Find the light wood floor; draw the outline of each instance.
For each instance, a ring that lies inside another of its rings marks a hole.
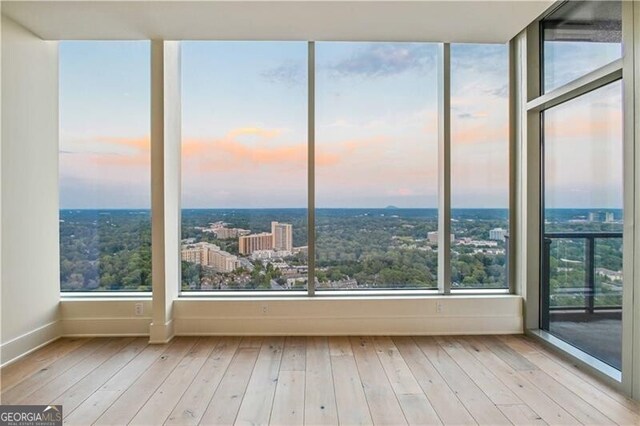
[[[640,406],[545,349],[522,336],[472,337],[181,337],[166,345],[147,345],[147,338],[60,339],[2,370],[2,404],[62,404],[66,423],[71,424],[153,425],[238,424],[449,424],[453,425],[472,424],[494,425],[509,424],[599,424],[640,425]]]

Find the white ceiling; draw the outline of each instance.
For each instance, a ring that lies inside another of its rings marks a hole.
[[[169,40],[217,39],[224,40],[267,40],[426,41],[503,43],[509,40],[552,4],[553,0],[517,1],[326,1],[244,1],[240,0],[222,1],[2,1],[2,13],[46,40],[73,39],[146,39],[163,38]]]

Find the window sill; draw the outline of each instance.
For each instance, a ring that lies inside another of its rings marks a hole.
[[[64,301],[83,300],[152,300],[152,292],[65,292],[60,294],[60,299]]]
[[[308,296],[307,291],[194,291],[184,291],[180,293],[179,299],[216,299],[220,300],[229,299],[258,299],[262,298],[267,299],[271,298],[288,299],[302,299],[345,298],[390,298],[399,297],[399,298],[442,297],[469,296],[483,296],[510,295],[509,289],[460,289],[452,290],[450,294],[443,294],[438,292],[438,290],[391,290],[382,289],[378,290],[316,290],[315,296]]]

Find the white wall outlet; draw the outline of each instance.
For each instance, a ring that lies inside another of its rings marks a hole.
[[[261,311],[262,315],[267,315],[269,310],[269,309],[267,304],[262,304],[261,307]]]
[[[442,313],[443,309],[443,307],[442,302],[436,302],[436,312],[438,313]]]
[[[134,307],[135,315],[138,316],[142,316],[144,313],[144,307],[143,303],[135,303]]]

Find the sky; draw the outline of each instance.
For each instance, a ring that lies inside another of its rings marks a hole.
[[[182,204],[184,208],[217,208],[306,207],[307,199],[307,44],[303,42],[183,42],[182,47]],[[437,207],[437,44],[318,42],[316,46],[316,206],[321,207]],[[149,42],[63,42],[60,46],[60,179],[62,208],[148,208],[150,204],[149,139]],[[506,208],[508,200],[508,64],[506,45],[452,45],[452,207]],[[590,118],[574,107],[560,118],[558,123]],[[619,136],[609,129],[592,137],[603,145]],[[572,183],[559,187],[557,197],[571,203]],[[597,117],[615,117],[616,100],[604,102],[607,114]],[[599,182],[609,181],[608,191],[618,182],[598,175]]]

